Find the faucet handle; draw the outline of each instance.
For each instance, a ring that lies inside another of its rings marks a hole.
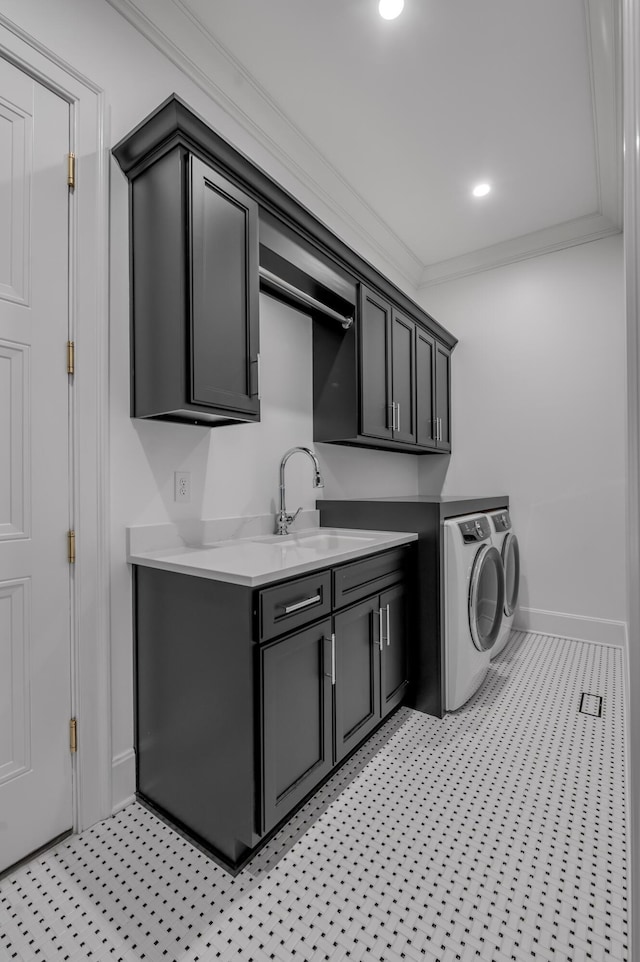
[[[299,507],[294,514],[289,514],[285,512],[280,512],[277,516],[277,533],[280,535],[285,535],[289,533],[289,527],[295,520],[303,507]]]

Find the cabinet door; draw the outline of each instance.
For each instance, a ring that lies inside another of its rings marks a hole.
[[[368,436],[391,439],[393,435],[391,404],[391,304],[361,286],[359,330],[360,336],[360,378],[361,434]]]
[[[191,265],[190,288],[189,399],[192,404],[215,407],[226,411],[257,414],[259,410],[257,368],[259,328],[258,227],[258,207],[254,201],[197,158],[191,157],[189,171],[190,259]]]
[[[451,403],[450,372],[451,354],[447,348],[437,342],[436,347],[435,380],[436,414],[439,420],[439,428],[437,444],[438,450],[451,451],[450,407]]]
[[[333,764],[332,747],[331,621],[325,620],[319,624],[280,641],[261,647],[259,652],[262,706],[262,833],[269,831],[329,773]]]
[[[335,694],[335,757],[338,762],[353,749],[380,721],[380,668],[378,599],[377,595],[336,615],[334,619],[336,667]]]
[[[406,611],[406,592],[404,584],[399,584],[380,595],[380,608],[382,621],[383,639],[381,654],[381,713],[383,717],[399,704],[404,695],[408,682]]]
[[[436,447],[435,415],[434,411],[435,397],[435,339],[425,331],[418,327],[416,331],[416,440],[419,445],[432,448]]]
[[[397,441],[416,442],[415,414],[415,342],[416,332],[414,322],[397,311],[393,309],[392,320],[392,407],[395,406],[394,414],[393,437]]]

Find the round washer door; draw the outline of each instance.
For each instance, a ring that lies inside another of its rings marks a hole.
[[[512,616],[516,608],[519,594],[520,576],[520,557],[519,546],[517,538],[513,533],[509,532],[503,541],[502,550],[502,559],[505,583],[505,593],[504,612],[507,617]]]
[[[500,553],[495,546],[485,545],[476,554],[471,574],[469,597],[469,622],[472,639],[476,648],[481,651],[486,651],[492,648],[498,637],[502,621],[505,598],[505,588],[503,564]]]

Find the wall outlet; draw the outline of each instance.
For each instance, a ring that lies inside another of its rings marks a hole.
[[[174,500],[177,502],[190,502],[191,498],[191,476],[190,472],[184,471],[174,473]]]

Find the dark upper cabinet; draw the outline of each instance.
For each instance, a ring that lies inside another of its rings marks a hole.
[[[361,285],[358,316],[354,328],[345,333],[336,326],[316,320],[313,331],[314,397],[314,440],[319,441],[382,448],[418,454],[450,451],[450,350],[415,319],[375,291]]]
[[[214,425],[260,420],[258,374],[259,331],[258,206],[254,200],[210,166],[179,145],[148,164],[131,177],[130,189],[131,350],[131,416]]]
[[[451,376],[450,372],[451,352],[423,329],[417,327],[416,340],[416,427],[418,444],[438,451],[451,452],[450,412],[451,396]]]
[[[263,779],[261,832],[268,832],[329,773],[333,765],[332,729],[331,621],[327,620],[279,641],[263,646],[260,650],[260,665],[262,708],[262,761]]]
[[[367,436],[388,439],[393,438],[392,373],[391,304],[362,286],[360,301],[360,347],[361,433]]]
[[[144,169],[131,183],[132,382],[131,413],[134,417],[184,421],[212,425],[259,420],[257,365],[259,329],[258,304],[258,208],[254,201],[199,159],[178,147]]]
[[[416,324],[394,308],[392,312],[391,332],[392,354],[392,393],[393,437],[397,442],[416,443],[415,413],[416,409],[416,377],[415,360]]]
[[[435,358],[435,384],[436,414],[438,419],[437,444],[438,450],[451,452],[451,419],[450,415],[451,405],[451,351],[437,343]]]
[[[435,387],[434,383],[435,371],[435,339],[426,331],[418,329],[416,337],[416,423],[417,441],[420,445],[436,448],[437,424],[435,418]]]
[[[389,302],[361,286],[359,334],[360,338],[361,430],[361,435],[402,442],[415,443],[415,323],[394,308]]]
[[[259,413],[257,374],[258,339],[258,208],[254,201],[198,158],[188,157],[189,293],[188,341],[189,345],[189,401],[192,405],[231,413],[240,412],[254,419]]]
[[[132,290],[131,365],[131,416],[216,425],[260,420],[258,300],[260,288],[310,313],[313,319],[313,392],[315,440],[416,453],[450,450],[449,374],[448,357],[457,340],[430,315],[326,227],[315,216],[242,153],[234,149],[174,93],[112,149],[130,184],[130,239]],[[426,330],[443,354],[433,360],[431,395],[420,379],[427,368],[419,338]],[[441,410],[431,413],[431,435],[422,414],[427,396]],[[358,318],[351,324],[359,288]]]

